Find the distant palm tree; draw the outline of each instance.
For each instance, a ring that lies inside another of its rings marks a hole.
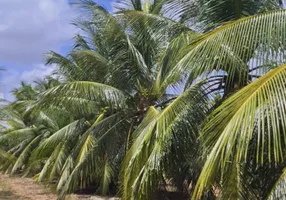
[[[40,91],[37,90],[37,86],[33,87],[32,85],[21,82],[20,86],[12,91],[17,100],[15,101],[7,105],[7,104],[2,105],[0,114],[1,118],[1,126],[2,126],[0,139],[1,153],[1,169],[8,172],[15,173],[28,163],[31,152],[37,147],[40,142],[55,130],[59,129],[58,124],[62,121],[58,119],[54,122],[46,113],[42,112],[33,113],[36,115],[27,115],[26,112],[29,107],[35,102]]]
[[[13,89],[12,93],[16,98],[17,100],[21,101],[28,100],[32,100],[36,99],[36,92],[33,87],[29,84],[25,83],[26,82],[21,81],[21,86],[18,88]]]

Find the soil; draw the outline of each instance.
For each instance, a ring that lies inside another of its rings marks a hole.
[[[43,185],[37,184],[31,179],[27,178],[14,177],[10,177],[7,175],[0,174],[0,200],[56,200],[57,196],[51,193],[47,187],[46,189]]]
[[[6,175],[0,173],[0,200],[57,200],[57,195],[52,193],[51,192],[50,190],[43,185],[35,183],[31,178],[12,177],[8,175],[4,174]],[[67,197],[66,196],[66,200],[119,200],[118,198],[114,198],[102,197],[91,195],[71,195]]]

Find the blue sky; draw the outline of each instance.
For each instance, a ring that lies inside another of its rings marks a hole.
[[[0,73],[0,92],[4,93],[4,97],[9,100],[12,100],[13,98],[10,92],[13,88],[18,86],[21,80],[32,83],[37,77],[42,77],[52,72],[55,66],[44,66],[44,55],[47,51],[52,50],[64,54],[68,52],[72,45],[72,37],[79,31],[69,23],[79,15],[75,8],[70,6],[70,0],[0,0],[0,66],[5,68],[6,71]],[[111,10],[111,4],[112,0],[94,0],[98,3],[102,5],[109,10]]]

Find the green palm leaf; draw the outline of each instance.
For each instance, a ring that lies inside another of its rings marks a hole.
[[[70,144],[67,144],[71,141],[62,141],[55,149],[52,154],[46,162],[38,177],[38,181],[44,181],[46,178],[51,183],[56,175],[60,175],[63,167],[66,160],[69,155],[71,149]]]
[[[286,27],[286,13],[285,9],[280,11],[274,11],[254,16],[242,18],[236,21],[230,22],[220,27],[215,30],[205,34],[195,41],[180,54],[184,55],[173,70],[179,70],[183,73],[188,68],[194,76],[194,79],[203,74],[208,74],[214,71],[224,70],[227,73],[230,81],[236,80],[237,84],[245,84],[246,81],[250,79],[248,77],[251,68],[267,64],[275,59],[279,63],[284,62],[284,50],[286,39],[284,34]],[[251,74],[261,75],[261,70],[256,70]]]
[[[196,38],[200,36],[200,34],[192,31],[188,31],[181,34],[181,35],[170,41],[167,47],[162,56],[158,66],[158,71],[156,79],[156,87],[160,90],[165,91],[167,87],[171,84],[174,84],[181,80],[183,75],[181,71],[179,70],[174,70],[174,67],[179,61],[181,59],[180,54],[182,50],[183,49],[192,43]]]
[[[198,134],[198,125],[204,117],[207,111],[206,100],[201,91],[201,83],[193,86],[187,90],[162,111],[160,112],[156,111],[156,109],[151,107],[146,120],[144,119],[142,123],[135,132],[134,135],[138,135],[131,148],[128,152],[122,165],[123,191],[123,199],[150,199],[154,198],[154,193],[157,189],[160,182],[162,182],[163,173],[168,165],[167,163],[176,157],[176,155],[181,153],[182,149],[176,149],[174,153],[171,146],[181,137],[193,142]],[[192,113],[196,112],[196,118],[192,118]],[[182,121],[189,125],[182,127]]]
[[[11,169],[15,163],[17,159],[17,157],[1,149],[0,150],[0,170],[4,171],[5,173],[9,173],[9,169],[10,171]]]
[[[229,98],[219,107],[214,111],[203,131],[202,140],[207,149],[208,155],[205,165],[202,171],[196,187],[194,198],[199,198],[205,187],[209,187],[213,181],[215,175],[219,170],[224,171],[230,161],[234,166],[246,160],[251,142],[255,141],[251,146],[256,153],[256,164],[262,164],[266,161],[270,163],[273,162],[277,163],[284,160],[284,153],[283,149],[286,145],[285,136],[285,107],[284,103],[286,99],[285,94],[286,65],[283,65],[271,71],[254,82],[244,88]]]
[[[16,161],[11,171],[11,174],[15,174],[17,170],[27,163],[32,152],[37,146],[40,143],[41,139],[42,136],[40,135],[36,137],[35,137],[25,148],[19,156]]]
[[[116,135],[118,135],[117,128],[121,126],[122,120],[117,121],[118,115],[119,114],[115,114],[104,119],[100,115],[91,127],[84,133],[82,137],[73,150],[70,158],[66,160],[65,166],[62,172],[62,175],[58,183],[57,189],[60,193],[61,198],[65,195],[75,191],[76,188],[85,188],[95,181],[101,182],[101,194],[106,193],[107,184],[110,182],[110,178],[113,173],[112,172],[107,160],[111,158],[104,157],[112,153],[109,149],[117,150],[117,143],[118,141]]]
[[[47,177],[49,181],[52,181],[56,174],[61,175],[65,164],[69,158],[73,149],[73,147],[77,142],[81,140],[86,137],[84,136],[90,134],[91,129],[102,119],[103,115],[102,113],[97,119],[93,125],[84,133],[85,126],[84,120],[79,120],[74,122],[70,124],[58,131],[48,138],[38,147],[34,153],[35,157],[34,160],[49,156],[39,176],[38,181],[44,181]],[[84,142],[83,147],[80,149],[78,159],[81,159],[81,155],[85,151],[85,147],[87,142]]]
[[[92,82],[79,81],[77,82],[72,82],[60,85],[53,88],[44,93],[42,97],[37,102],[34,108],[39,109],[52,106],[59,106],[64,105],[68,110],[68,107],[74,109],[74,107],[78,109],[78,111],[83,110],[82,112],[85,112],[83,108],[87,107],[89,109],[94,109],[94,107],[98,107],[99,105],[104,106],[108,106],[112,109],[119,109],[125,107],[125,95],[119,90],[113,87],[106,85],[98,83]]]
[[[1,160],[10,161],[12,163],[14,163],[17,159],[18,158],[14,156],[14,155],[7,152],[1,149],[0,150],[0,156]]]
[[[0,145],[2,149],[9,150],[14,147],[21,143],[23,140],[30,139],[34,138],[39,133],[39,129],[35,127],[31,127],[33,128],[25,128],[17,130],[14,130],[2,136],[0,136]]]
[[[111,179],[113,175],[113,171],[108,160],[108,156],[106,156],[104,162],[103,166],[103,170],[102,170],[103,172],[102,177],[100,183],[100,192],[101,190],[100,194],[103,195],[107,195],[108,189],[109,191],[109,186],[111,182]]]
[[[268,197],[267,199],[271,200],[284,199],[286,196],[286,170],[284,169],[281,175],[278,179],[269,193]]]
[[[85,125],[84,120],[78,120],[71,123],[59,130],[53,134],[48,138],[42,142],[33,154],[35,154],[36,157],[40,157],[51,153],[61,142],[65,141],[76,140],[85,128]]]

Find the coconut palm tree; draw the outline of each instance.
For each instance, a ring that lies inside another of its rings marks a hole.
[[[175,92],[176,84],[182,81],[181,77],[172,71],[169,60],[175,56],[180,47],[189,43],[192,38],[197,34],[193,31],[181,32],[185,27],[172,20],[167,20],[163,17],[148,18],[144,16],[131,23],[132,17],[128,14],[111,15],[101,7],[89,1],[82,5],[86,13],[90,14],[88,21],[76,21],[76,25],[85,32],[87,36],[76,36],[75,48],[66,58],[54,52],[50,52],[47,57],[47,64],[58,64],[58,73],[66,77],[67,83],[58,86],[44,93],[32,109],[41,110],[51,106],[63,108],[76,113],[88,120],[91,125],[86,131],[81,133],[75,132],[69,135],[65,133],[56,133],[41,144],[36,152],[50,152],[50,156],[39,177],[39,181],[49,177],[51,182],[55,176],[55,172],[46,172],[52,168],[58,170],[57,188],[61,195],[73,192],[78,188],[84,188],[91,184],[97,185],[102,194],[106,194],[111,186],[116,184],[121,163],[125,154],[136,137],[152,139],[148,145],[153,146],[156,139],[151,136],[152,131],[145,136],[140,134],[138,130],[146,128],[145,126],[154,121],[153,129],[158,126],[162,136],[163,132],[168,132],[170,140],[172,138],[176,127],[182,125],[182,120],[191,125],[196,129],[191,131],[184,131],[187,127],[181,126],[182,136],[181,141],[189,141],[197,145],[195,139],[198,133],[197,129],[206,114],[210,106],[204,93],[207,83],[200,82],[187,89],[179,99]],[[172,145],[173,151],[185,152],[194,147],[178,148],[172,142],[165,147]],[[178,165],[187,163],[186,158],[182,159],[176,158],[178,163],[171,168],[166,169],[171,175],[171,169],[175,169]],[[142,12],[149,13],[159,8],[155,6],[144,9],[142,4]],[[165,26],[173,28],[173,32],[162,34]],[[178,120],[172,113],[179,113],[183,116]],[[174,128],[169,129],[163,124],[173,124]],[[193,119],[193,112],[197,112],[197,117]],[[153,120],[161,118],[160,123]],[[196,157],[198,153],[194,153],[191,157]],[[52,155],[50,149],[54,149]],[[59,159],[62,161],[53,161]]]
[[[1,125],[2,127],[0,141],[1,145],[1,169],[5,171],[10,172],[13,174],[27,164],[29,157],[31,153],[37,146],[42,139],[47,136],[56,129],[56,122],[51,119],[48,115],[42,112],[36,113],[37,117],[30,115],[26,115],[26,111],[37,98],[39,94],[38,86],[34,87],[21,81],[20,87],[13,90],[12,93],[16,96],[16,101],[1,106]],[[58,119],[58,125],[61,120]]]
[[[242,198],[249,199],[255,198],[260,199],[280,197],[284,197],[283,186],[283,170],[285,166],[283,154],[284,147],[283,138],[284,117],[278,113],[283,112],[283,97],[284,90],[279,88],[284,86],[282,75],[285,61],[284,53],[285,39],[282,35],[286,26],[283,22],[285,11],[276,11],[241,19],[222,26],[199,39],[197,43],[190,47],[189,52],[181,61],[181,66],[187,66],[193,63],[198,63],[190,70],[198,76],[209,73],[215,70],[225,70],[232,83],[240,79],[242,86],[237,85],[236,90],[247,84],[247,86],[228,98],[211,114],[200,138],[203,144],[207,158],[206,162],[198,181],[193,199],[200,199],[203,189],[210,188],[221,190],[219,194],[221,198],[232,199]],[[267,183],[257,183],[262,180],[267,180]],[[197,61],[200,57],[209,58]],[[210,65],[212,61],[216,65]]]

